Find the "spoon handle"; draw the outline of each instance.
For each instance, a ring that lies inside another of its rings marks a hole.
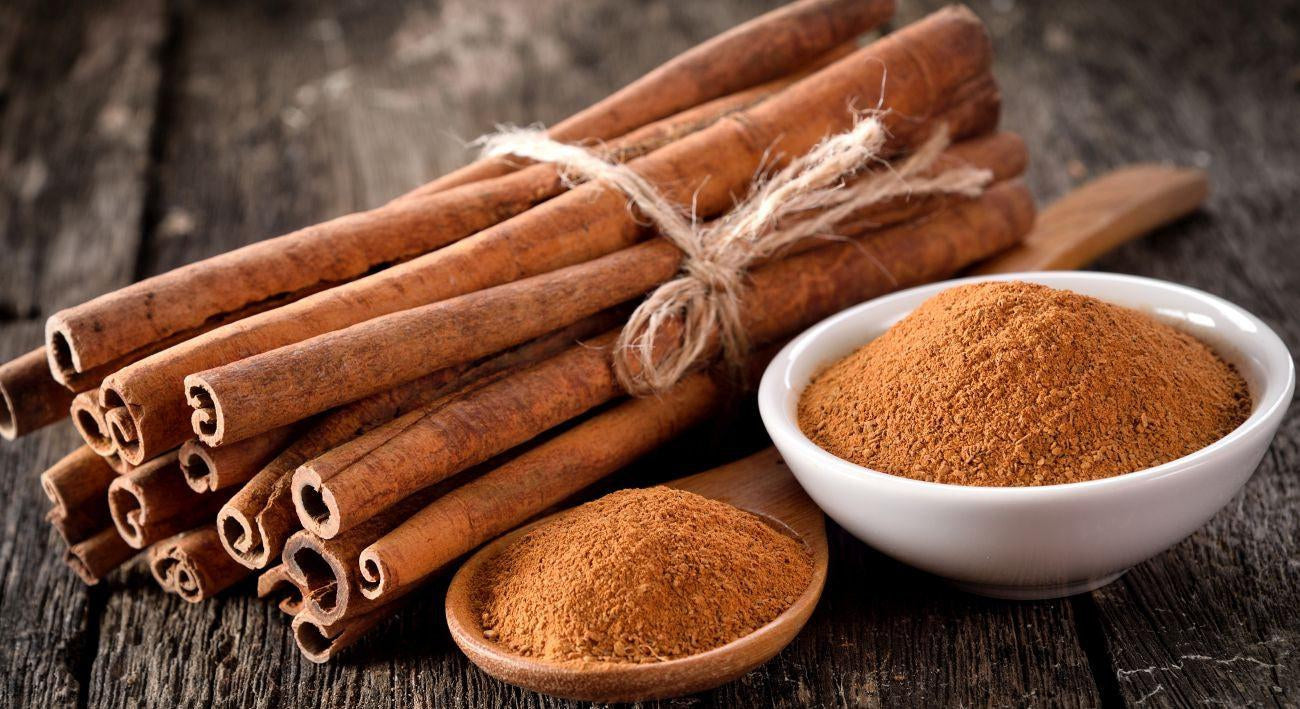
[[[1150,164],[1139,164],[1120,169],[1093,180],[1070,192],[1041,211],[1031,232],[1022,244],[981,264],[971,271],[975,275],[1026,271],[1067,270],[1084,266],[1111,249],[1189,214],[1204,202],[1209,191],[1207,174],[1202,170]]]
[[[824,535],[823,514],[807,496],[775,448],[769,447],[744,459],[707,471],[669,482],[667,486],[692,492],[780,520],[802,536],[815,539]]]

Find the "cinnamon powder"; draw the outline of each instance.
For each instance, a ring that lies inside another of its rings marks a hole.
[[[656,487],[616,492],[582,506],[525,534],[483,569],[477,593],[485,636],[523,655],[558,661],[644,663],[685,657],[718,647],[758,629],[789,608],[808,586],[812,572],[812,559],[803,545],[746,511],[685,491]]]
[[[799,426],[816,444],[842,458],[883,472],[932,482],[987,486],[1027,486],[1075,482],[1119,475],[1171,461],[1211,444],[1241,424],[1250,412],[1250,398],[1241,376],[1197,339],[1135,311],[1070,292],[1022,282],[991,282],[952,288],[933,297],[883,335],[822,372],[804,391],[798,409]]]

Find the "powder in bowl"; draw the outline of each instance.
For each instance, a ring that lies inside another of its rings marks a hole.
[[[527,532],[486,565],[476,581],[474,596],[486,637],[521,655],[562,662],[648,663],[681,658],[719,647],[759,629],[789,608],[806,589],[812,578],[812,558],[805,546],[749,512],[686,491],[657,487],[616,492],[574,509]]]
[[[1168,462],[1205,447],[1237,428],[1250,414],[1250,398],[1240,374],[1197,339],[1139,312],[1075,293],[1027,283],[993,281],[951,288],[935,295],[877,339],[819,373],[802,393],[798,408],[799,427],[817,445],[846,460],[894,475],[941,483],[988,486],[1027,486],[1075,482],[1119,475]]]

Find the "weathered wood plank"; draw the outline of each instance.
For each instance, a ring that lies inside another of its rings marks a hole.
[[[38,474],[80,442],[72,427],[61,424],[0,447],[0,580],[0,650],[0,693],[7,697],[20,697],[32,705],[59,706],[72,705],[77,701],[86,660],[96,653],[94,619],[104,591],[89,591],[60,561],[64,546],[45,521],[44,514],[49,505],[39,487]],[[7,357],[27,351],[42,335],[41,323],[27,321],[0,325],[0,354]]]
[[[4,254],[0,298],[0,357],[8,358],[29,350],[42,340],[43,313],[93,296],[130,280],[145,192],[144,176],[158,75],[155,57],[164,33],[163,5],[155,0],[135,0],[121,3],[16,3],[0,9],[0,55],[5,65],[0,77],[0,225]],[[0,503],[4,532],[0,542],[0,662],[0,694],[12,702],[41,706],[73,705],[85,697],[83,680],[98,646],[97,619],[108,589],[87,589],[60,561],[64,546],[43,521],[48,502],[40,490],[37,474],[80,442],[71,426],[59,425],[0,447]]]
[[[160,110],[163,120],[154,195],[146,229],[148,249],[140,260],[142,277],[361,207],[350,144],[338,121],[347,91],[336,78],[351,62],[337,34],[337,12],[309,3],[290,5],[187,3],[175,7],[174,38]],[[89,669],[88,703],[93,706],[146,705],[188,705],[267,706],[276,704],[285,684],[296,693],[300,682],[282,679],[302,664],[277,608],[257,601],[246,585],[196,607],[161,591],[145,571],[136,569],[106,603],[99,628],[101,651]],[[318,92],[320,104],[306,100]]]
[[[770,2],[650,2],[630,8],[613,0],[575,4],[503,0],[492,3],[447,2],[435,7],[396,2],[369,6],[180,6],[178,53],[144,271],[153,272],[393,196],[468,158],[459,141],[489,129],[494,122],[552,121],[622,84],[662,58],[763,9]],[[831,582],[808,631],[769,665],[692,703],[732,705],[1097,704],[1102,698],[1151,702],[1294,703],[1297,672],[1297,482],[1300,425],[1291,417],[1260,472],[1239,499],[1200,533],[1084,602],[1011,604],[966,597],[884,558],[833,529]],[[1189,13],[1179,6],[1042,7],[1000,2],[975,4],[992,29],[1006,101],[1005,126],[1024,132],[1035,154],[1028,181],[1046,199],[1087,175],[1132,159],[1162,159],[1209,166],[1216,187],[1209,214],[1122,250],[1100,267],[1188,282],[1239,302],[1277,325],[1293,348],[1300,344],[1300,272],[1284,256],[1294,252],[1297,137],[1293,127],[1296,6],[1260,10],[1213,6]],[[436,584],[338,664],[318,668],[299,659],[278,612],[238,592],[197,607],[163,596],[139,570],[122,578],[96,629],[93,606],[52,597],[15,613],[14,565],[44,552],[43,577],[64,578],[51,550],[22,536],[21,529],[40,528],[35,483],[25,507],[7,496],[0,629],[23,639],[0,655],[6,675],[53,673],[57,681],[6,680],[6,695],[61,703],[76,697],[78,632],[99,631],[87,700],[96,706],[121,704],[555,706],[566,704],[501,685],[473,669],[450,643],[441,619],[441,586]],[[738,456],[758,446],[759,427],[743,414],[717,433],[689,437],[618,479],[630,483],[665,479]],[[40,278],[0,286],[14,310],[52,307]],[[1096,635],[1104,694],[1100,696],[1075,627]],[[939,3],[903,3],[902,20],[911,19]],[[19,63],[8,87],[31,76]],[[6,227],[6,245],[27,243]],[[1258,37],[1253,42],[1222,42],[1224,37]]]
[[[1103,11],[1095,6],[1019,6],[994,21],[1007,30],[998,40],[999,67],[1008,106],[1006,123],[1025,132],[1034,154],[1033,186],[1045,197],[1061,192],[1075,179],[1128,161],[1159,159],[1209,168],[1213,193],[1207,213],[1122,250],[1098,265],[1101,269],[1147,275],[1192,285],[1235,301],[1273,324],[1294,352],[1300,350],[1300,271],[1296,267],[1299,176],[1295,169],[1300,143],[1292,118],[1296,104],[1292,73],[1300,48],[1300,10],[1294,3],[1206,4],[1188,12],[1153,3],[1113,3]],[[1300,606],[1300,483],[1300,421],[1289,416],[1262,466],[1243,492],[1207,526],[1167,553],[1135,568],[1122,581],[1093,594],[1120,694],[1130,704],[1294,705],[1300,676],[1300,630],[1294,610]]]
[[[158,78],[155,60],[165,27],[159,0],[146,0],[110,7],[111,3],[89,5],[35,2],[23,14],[24,30],[12,58],[3,123],[0,127],[0,174],[5,175],[0,212],[6,255],[13,257],[0,288],[0,307],[11,316],[37,318],[130,281],[144,195],[144,179]]]
[[[12,74],[11,68],[14,50],[23,31],[27,25],[27,18],[30,11],[30,4],[11,3],[0,6],[0,103],[9,94]]]

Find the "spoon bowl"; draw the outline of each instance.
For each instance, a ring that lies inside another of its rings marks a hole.
[[[774,449],[769,449],[734,463],[668,483],[668,487],[685,490],[735,506],[759,516],[779,530],[801,541],[811,554],[814,572],[807,588],[786,611],[754,632],[720,647],[684,658],[642,664],[557,662],[522,656],[484,637],[474,593],[478,576],[489,562],[530,529],[566,512],[561,512],[510,533],[489,544],[464,563],[452,580],[446,597],[446,616],[454,641],[477,666],[497,679],[539,692],[565,698],[603,702],[633,701],[674,697],[705,690],[734,680],[770,659],[791,642],[806,623],[822,593],[826,577],[828,557],[824,518],[820,510],[806,495]]]

